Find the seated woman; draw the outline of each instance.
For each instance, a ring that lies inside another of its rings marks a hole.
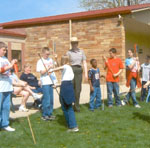
[[[25,64],[24,68],[24,72],[21,74],[20,79],[21,80],[27,82],[28,86],[29,85],[33,92],[38,93],[42,93],[42,90],[40,81],[38,81],[37,77],[32,74],[31,71],[31,66],[28,62],[27,64]]]
[[[20,79],[21,80],[27,82],[27,83],[30,87],[33,92],[38,93],[42,93],[41,83],[37,78],[37,77],[32,74],[31,71],[31,65],[28,63],[24,65],[24,72],[21,74]],[[41,100],[39,98],[37,101],[36,99],[33,105],[38,108],[41,108],[42,104]]]
[[[19,111],[23,111],[27,112],[28,110],[26,107],[26,103],[30,95],[32,95],[35,100],[40,99],[41,99],[43,95],[42,94],[38,94],[33,92],[30,87],[27,83],[28,82],[25,82],[19,79],[16,74],[12,71],[11,73],[11,77],[10,75],[12,81],[13,87],[14,91],[13,89],[13,94],[18,95],[22,95],[23,97],[21,104],[19,108]]]

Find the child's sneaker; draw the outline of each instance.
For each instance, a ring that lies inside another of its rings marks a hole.
[[[15,129],[10,127],[11,126],[6,126],[8,127],[4,127],[3,130],[5,130],[11,132],[15,131]]]
[[[108,105],[109,108],[112,108],[114,106],[112,105]]]
[[[56,116],[52,115],[50,116],[49,117],[50,120],[55,120],[56,118]]]
[[[40,109],[42,109],[42,103],[40,99],[36,99],[33,104],[34,107]]]
[[[142,107],[138,104],[136,104],[135,106],[136,108],[140,108]]]
[[[126,102],[123,100],[121,100],[121,102],[122,106],[126,105]]]
[[[35,100],[37,99],[41,99],[43,96],[43,94],[41,94],[33,93],[33,96]]]
[[[28,112],[29,110],[22,105],[19,107],[19,111]]]
[[[41,119],[45,121],[49,121],[50,120],[49,116],[42,116]]]
[[[78,132],[79,130],[79,128],[77,127],[69,129],[68,128],[67,132]]]

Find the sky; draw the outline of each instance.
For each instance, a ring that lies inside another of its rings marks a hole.
[[[0,23],[18,20],[41,17],[58,15],[60,14],[64,14],[78,12],[85,11],[85,9],[79,7],[79,1],[81,0],[0,0]]]

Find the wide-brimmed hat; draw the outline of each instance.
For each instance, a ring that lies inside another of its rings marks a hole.
[[[71,37],[70,41],[71,43],[74,42],[79,42],[79,41],[77,37]]]

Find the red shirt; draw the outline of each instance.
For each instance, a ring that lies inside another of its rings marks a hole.
[[[113,75],[114,74],[115,74],[119,72],[119,70],[124,68],[123,64],[120,58],[108,58],[107,62],[108,61],[109,62],[105,63],[107,67],[107,71],[106,80],[108,82],[119,82],[119,76],[114,78]]]

